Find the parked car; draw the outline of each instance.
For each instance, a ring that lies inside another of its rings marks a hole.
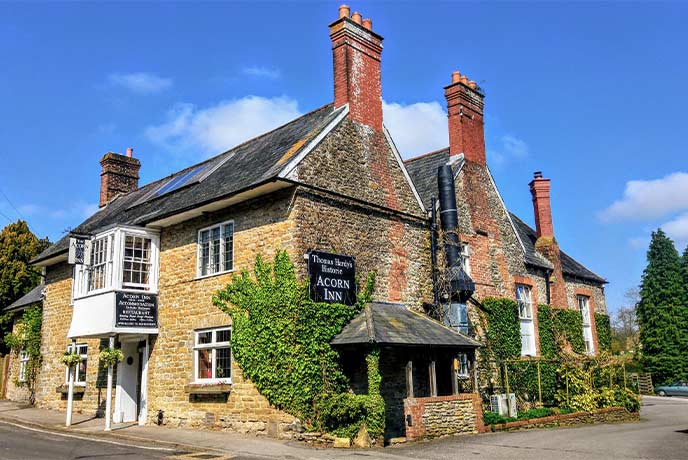
[[[672,384],[659,386],[655,388],[656,394],[660,396],[688,396],[688,382],[676,382]]]

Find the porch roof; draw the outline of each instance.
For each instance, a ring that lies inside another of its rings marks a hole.
[[[370,344],[404,346],[425,346],[475,348],[482,346],[480,343],[446,326],[424,314],[412,311],[401,304],[380,302],[372,302],[367,304],[363,311],[355,318],[330,343],[336,346]]]

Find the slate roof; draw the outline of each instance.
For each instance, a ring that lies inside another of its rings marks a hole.
[[[405,161],[406,168],[426,208],[430,208],[431,197],[437,195],[437,171],[439,166],[446,164],[449,160],[449,149],[447,148],[409,159]],[[513,213],[509,212],[519,237],[523,244],[525,252],[524,257],[525,263],[540,268],[552,269],[552,265],[537,252],[534,245],[537,238],[536,232]],[[562,271],[565,275],[599,283],[608,283],[605,279],[592,272],[563,251],[560,252]],[[457,170],[461,165],[460,161],[453,165],[453,169]]]
[[[562,271],[564,275],[592,281],[598,283],[608,283],[605,279],[591,271],[578,262],[562,250],[560,250],[560,258],[562,266]],[[524,222],[514,214],[510,213],[513,221],[515,225],[526,250],[526,255],[535,253],[536,251],[534,246],[537,239],[536,231]]]
[[[437,197],[437,173],[439,167],[446,164],[449,160],[449,148],[440,150],[416,157],[405,161],[405,166],[426,209],[431,209],[431,196]]]
[[[437,321],[424,314],[411,311],[401,304],[378,302],[372,302],[367,304],[363,311],[355,318],[331,341],[331,345],[356,345],[369,344],[403,346],[466,347],[474,348],[482,345],[480,343],[443,325]]]
[[[284,167],[316,136],[346,108],[335,109],[333,104],[328,104],[269,132],[252,139],[204,162],[191,166],[172,175],[146,185],[133,192],[118,197],[71,231],[75,233],[89,234],[98,232],[116,224],[138,226],[219,200],[276,179]],[[193,183],[163,195],[155,196],[156,191],[173,179],[188,173],[193,177],[197,177],[190,171],[207,164],[205,175],[199,175]],[[31,262],[36,263],[53,257],[66,251],[68,247],[68,234],[46,250]]]
[[[41,283],[26,294],[8,306],[3,309],[3,311],[8,311],[17,310],[30,305],[42,302],[43,298],[43,293],[45,288],[45,284]]]

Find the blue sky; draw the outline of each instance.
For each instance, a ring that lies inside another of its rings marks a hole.
[[[682,251],[688,241],[688,178],[686,124],[688,65],[688,6],[682,2],[579,3],[348,2],[352,8],[373,19],[373,29],[385,37],[382,68],[385,122],[406,158],[448,145],[443,90],[454,69],[467,74],[485,88],[488,161],[508,207],[530,223],[534,222],[528,185],[535,169],[552,179],[552,203],[556,238],[566,251],[609,280],[608,309],[618,308],[627,289],[638,285],[650,232],[662,225]],[[0,226],[22,215],[38,235],[58,239],[66,228],[77,226],[98,204],[100,157],[107,151],[123,152],[130,145],[142,162],[141,183],[146,183],[216,153],[332,100],[331,51],[327,25],[336,18],[338,2],[252,3],[0,3],[0,189]]]

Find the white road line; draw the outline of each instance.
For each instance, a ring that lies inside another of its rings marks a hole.
[[[128,443],[114,441],[94,438],[52,431],[39,429],[15,423],[4,420],[0,420],[0,423],[9,425],[23,429],[36,432],[58,436],[83,440],[104,443],[127,447],[132,447],[142,449],[160,451],[175,451],[179,449],[159,447],[139,446]]]

